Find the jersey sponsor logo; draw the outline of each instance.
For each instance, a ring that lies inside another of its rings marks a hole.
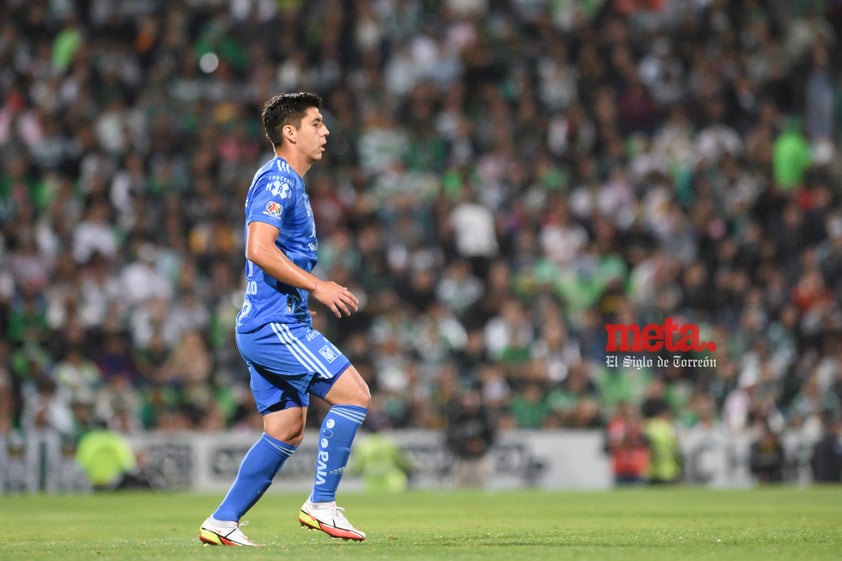
[[[318,336],[319,333],[315,330],[310,330],[306,333],[305,337],[308,342],[312,341],[314,339]]]
[[[331,363],[336,360],[338,356],[336,352],[328,345],[324,345],[319,351],[322,357],[329,363]]]
[[[329,459],[329,452],[326,450],[320,450],[318,454],[317,461],[317,467],[315,481],[316,485],[324,484],[326,482],[327,472],[327,463]]]
[[[265,209],[265,214],[276,217],[280,217],[283,211],[282,205],[274,201],[269,201],[266,205]]]

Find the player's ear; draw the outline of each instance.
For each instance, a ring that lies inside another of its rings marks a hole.
[[[296,129],[292,124],[287,124],[282,127],[282,133],[283,137],[291,143],[295,143],[296,139]]]

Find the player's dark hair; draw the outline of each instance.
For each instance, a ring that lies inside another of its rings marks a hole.
[[[285,125],[292,125],[300,129],[301,121],[310,107],[321,108],[321,97],[316,94],[308,92],[299,92],[297,93],[285,93],[274,96],[264,105],[261,115],[263,125],[266,136],[275,148],[283,143],[281,131]]]

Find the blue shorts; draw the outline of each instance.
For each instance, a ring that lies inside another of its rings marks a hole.
[[[338,378],[350,365],[349,360],[327,339],[309,324],[269,323],[249,333],[236,333],[236,342],[241,355],[247,364],[250,372],[250,385],[259,413],[295,407],[307,407],[309,403],[309,393],[324,398]]]

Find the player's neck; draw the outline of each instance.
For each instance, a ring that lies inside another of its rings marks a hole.
[[[313,162],[303,155],[293,152],[292,152],[279,149],[275,151],[275,155],[285,160],[290,167],[301,177],[303,178],[312,165]]]

